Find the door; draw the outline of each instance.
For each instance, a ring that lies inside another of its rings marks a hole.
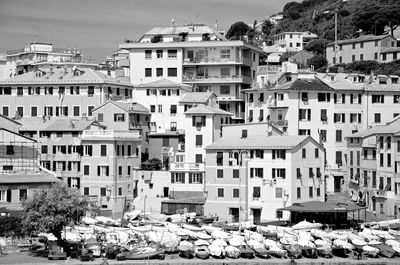
[[[229,213],[232,217],[232,222],[239,222],[239,208],[229,208]]]
[[[258,224],[260,223],[261,215],[261,209],[252,209],[253,213],[253,220],[254,224]]]
[[[341,184],[342,176],[334,176],[334,192],[341,192]]]
[[[164,198],[168,198],[169,196],[169,187],[164,187],[163,190],[163,196]]]

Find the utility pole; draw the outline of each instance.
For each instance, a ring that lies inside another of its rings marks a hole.
[[[337,48],[338,34],[338,27],[337,23],[338,15],[338,7],[335,8],[335,14],[334,12],[335,18],[335,35],[334,52],[334,64],[338,63],[337,62],[337,50],[338,46]]]

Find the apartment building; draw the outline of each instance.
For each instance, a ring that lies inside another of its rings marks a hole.
[[[7,67],[9,71],[9,77],[26,73],[32,71],[45,65],[54,65],[52,66],[61,65],[75,65],[86,66],[86,67],[90,66],[82,57],[80,50],[76,48],[56,48],[50,43],[33,42],[33,43],[28,44],[23,48],[7,51],[6,55]],[[95,64],[91,65],[94,69]]]
[[[275,87],[264,89],[250,89],[246,91],[247,99],[247,122],[254,123],[268,121],[281,129],[289,135],[310,135],[324,145],[326,153],[327,190],[333,192],[338,192],[348,187],[349,176],[346,168],[350,162],[345,137],[374,125],[385,123],[390,120],[399,113],[398,77],[394,76],[368,76],[357,74],[337,74],[327,73],[323,74],[291,73],[284,73],[279,78]]]
[[[72,119],[70,118],[51,118],[45,117],[41,118],[37,117],[26,117],[18,120],[22,125],[19,129],[20,134],[36,140],[38,144],[39,156],[39,162],[42,167],[55,173],[56,177],[69,185],[68,187],[81,189],[81,163],[83,151],[82,144],[82,135],[83,131],[89,129],[101,130],[105,128],[94,120],[89,120],[85,118]]]
[[[400,118],[398,117],[383,125],[374,126],[365,130],[352,134],[347,140],[350,152],[354,153],[359,152],[361,157],[357,158],[357,163],[353,165],[349,165],[349,173],[351,177],[350,187],[350,191],[353,195],[354,199],[366,204],[370,210],[380,214],[388,215],[397,218],[400,213],[400,178],[399,174],[400,164]]]
[[[286,52],[297,52],[303,50],[307,43],[319,37],[317,35],[310,32],[283,32],[273,36],[272,38],[275,50],[275,51]]]
[[[95,119],[103,125],[105,126],[107,130],[126,131],[136,132],[140,136],[141,142],[141,146],[142,156],[148,157],[149,151],[149,123],[151,115],[150,116],[149,110],[142,105],[131,100],[125,101],[111,101],[111,100],[93,109],[92,114]]]
[[[286,220],[290,216],[277,209],[291,205],[296,202],[315,201],[324,201],[325,197],[324,164],[324,148],[309,136],[293,136],[281,135],[282,132],[266,123],[228,126],[223,127],[223,137],[206,147],[206,185],[207,197],[205,207],[205,215],[218,215],[220,220],[231,222],[250,220],[256,223],[281,219]]]
[[[176,212],[185,208],[193,210],[200,209],[202,214],[205,198],[205,183],[206,179],[205,170],[205,155],[206,157],[205,147],[212,143],[221,137],[222,131],[222,124],[226,123],[232,114],[222,110],[201,104],[191,106],[185,113],[185,117],[183,121],[185,130],[185,149],[174,152],[170,158],[171,183],[169,193],[170,193],[169,200],[163,201],[164,208],[170,213],[172,207]],[[175,205],[179,202],[179,208]]]
[[[52,68],[39,69],[8,79],[0,81],[0,111],[2,115],[10,117],[40,117],[44,116],[57,117],[72,117],[91,116],[94,108],[104,103],[108,100],[115,100],[128,99],[132,97],[132,85],[108,76],[89,68],[68,68],[64,67],[60,68]]]
[[[22,209],[22,201],[33,195],[36,190],[43,186],[51,185],[59,181],[52,172],[42,168],[38,162],[38,157],[39,155],[37,142],[35,140],[4,128],[0,128],[0,207],[4,207],[7,209],[18,210]],[[3,126],[3,117],[0,117],[0,120]]]
[[[351,63],[357,61],[371,60],[383,63],[393,61],[400,57],[400,49],[397,45],[397,40],[389,35],[363,35],[356,38],[345,40],[341,40],[337,42],[337,50],[335,53],[335,42],[331,43],[326,46],[326,57],[328,61],[328,65],[331,65],[345,63]]]
[[[165,79],[176,83],[190,85],[194,92],[205,92],[210,91],[216,94],[220,108],[233,113],[231,123],[239,123],[244,121],[244,101],[241,94],[242,89],[249,88],[254,80],[259,58],[259,54],[262,50],[243,41],[229,41],[210,26],[191,24],[183,26],[156,27],[147,32],[136,42],[120,44],[120,49],[130,50],[130,75],[131,83],[135,86]]]
[[[141,141],[139,133],[134,131],[102,130],[84,130],[82,133],[82,143],[83,153],[81,159],[81,193],[89,198],[89,200],[99,206],[102,215],[111,216],[114,218],[121,218],[124,210],[129,210],[134,200],[134,187],[136,176],[136,169],[140,168],[141,160]]]

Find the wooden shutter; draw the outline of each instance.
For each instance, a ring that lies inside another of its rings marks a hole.
[[[7,191],[6,198],[7,202],[11,203],[12,196],[12,192],[9,188]]]
[[[106,176],[109,176],[109,166],[106,166]]]
[[[100,176],[100,166],[97,166],[97,176]]]

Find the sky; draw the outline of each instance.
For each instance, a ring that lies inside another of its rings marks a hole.
[[[90,57],[100,62],[106,57],[112,54],[125,39],[136,40],[143,34],[155,26],[170,25],[173,18],[176,26],[191,23],[200,23],[215,26],[217,21],[219,30],[227,30],[231,24],[237,21],[243,21],[247,23],[252,23],[256,20],[261,21],[266,17],[281,11],[286,3],[294,0],[0,0],[0,53],[4,53],[8,50],[22,48],[27,44],[35,41],[53,43],[53,47],[62,48],[80,48],[84,57]]]

